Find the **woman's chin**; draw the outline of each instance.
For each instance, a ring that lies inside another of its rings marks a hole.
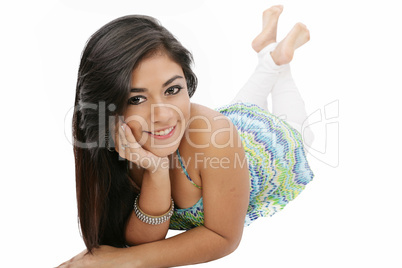
[[[150,152],[155,155],[159,157],[166,157],[172,154],[178,149],[179,145],[178,143],[177,145],[173,146],[156,148],[154,147],[147,149]]]

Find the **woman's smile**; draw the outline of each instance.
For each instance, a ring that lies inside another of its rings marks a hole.
[[[145,131],[152,137],[158,139],[166,139],[172,137],[175,132],[176,126],[174,126],[160,130],[151,132],[149,132]]]

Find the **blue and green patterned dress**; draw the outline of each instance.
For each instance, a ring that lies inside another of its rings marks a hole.
[[[228,117],[237,128],[243,144],[248,163],[250,178],[250,200],[245,222],[245,227],[260,217],[271,216],[282,209],[292,200],[297,197],[314,176],[308,164],[304,150],[301,135],[286,122],[265,111],[256,105],[245,103],[234,103],[215,110]],[[170,229],[181,230],[186,230],[203,225],[204,221],[203,201],[202,197],[194,206],[184,209],[175,209],[170,221]],[[182,162],[179,152],[177,151],[178,158],[187,177],[195,186],[200,187],[195,184],[188,175]]]

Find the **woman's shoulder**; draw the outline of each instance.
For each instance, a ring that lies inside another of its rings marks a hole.
[[[229,118],[219,112],[205,106],[199,104],[191,103],[191,114],[186,131],[185,136],[186,142],[195,147],[200,149],[213,147],[220,148],[231,145],[236,140],[237,142],[237,130]]]
[[[191,103],[191,118],[197,117],[201,117],[212,118],[221,115],[220,113],[215,110],[200,104],[195,103]]]

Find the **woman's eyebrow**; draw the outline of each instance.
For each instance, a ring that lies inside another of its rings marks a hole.
[[[148,90],[145,88],[131,88],[130,92],[133,93],[145,92]]]
[[[162,86],[165,87],[170,84],[175,80],[179,78],[183,78],[183,77],[179,75],[176,75],[174,76],[165,82]]]
[[[165,87],[173,82],[174,80],[179,79],[183,79],[183,77],[179,75],[176,75],[174,76],[165,82],[162,86],[163,87]],[[147,92],[148,90],[145,88],[131,88],[130,92],[135,93],[143,92]]]

